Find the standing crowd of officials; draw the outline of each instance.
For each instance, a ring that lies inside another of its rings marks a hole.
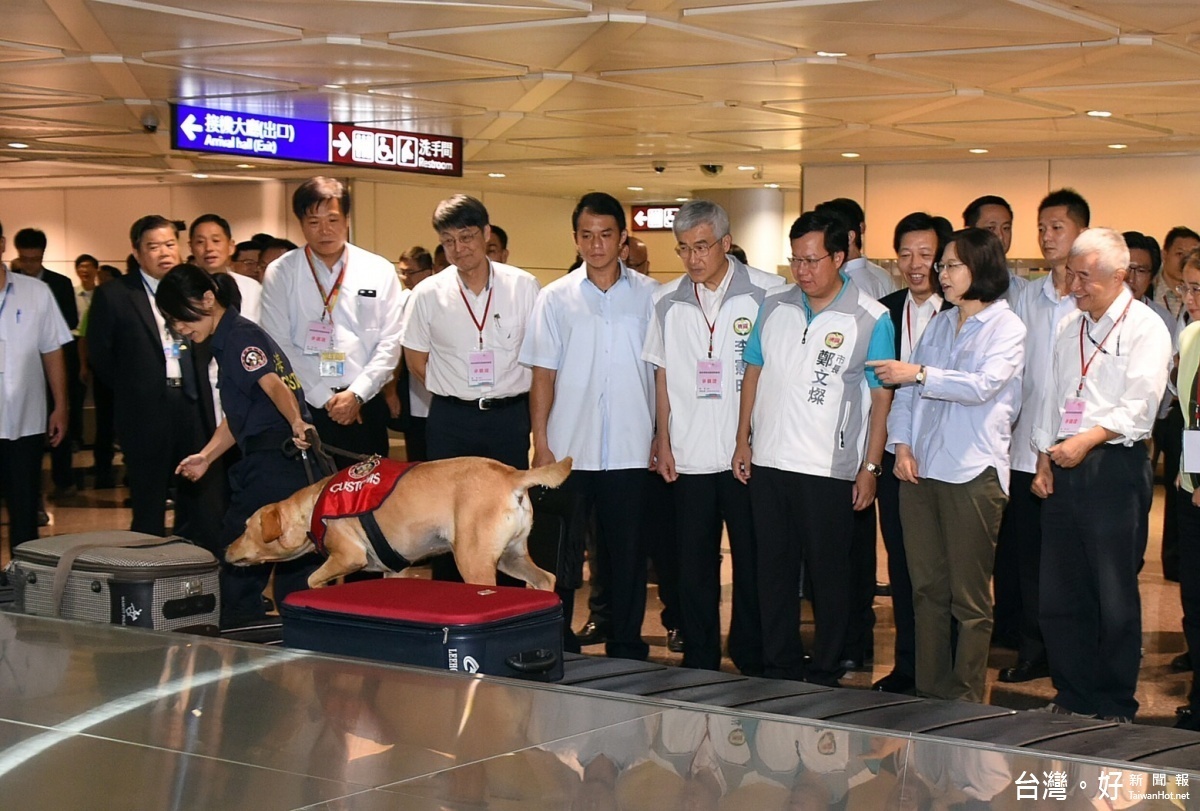
[[[438,251],[414,247],[392,263],[349,242],[351,193],[340,181],[317,176],[298,187],[292,205],[306,244],[235,240],[225,219],[208,213],[190,224],[191,265],[181,263],[180,225],[158,214],[140,218],[129,233],[136,270],[97,287],[95,258],[79,257],[83,325],[74,291],[41,266],[46,237],[27,228],[14,239],[19,258],[3,272],[0,305],[0,491],[9,506],[12,544],[36,537],[37,480],[44,444],[61,447],[82,397],[66,382],[95,376],[97,410],[107,397],[126,466],[135,530],[164,534],[167,497],[174,497],[175,530],[219,554],[295,469],[281,462],[285,441],[314,426],[326,443],[354,454],[388,454],[388,427],[403,431],[412,460],[484,455],[523,469],[572,456],[575,470],[565,485],[570,532],[557,574],[569,617],[587,537],[599,602],[581,639],[567,629],[568,647],[604,641],[609,656],[645,658],[646,555],[651,554],[684,667],[721,666],[721,536],[728,533],[734,579],[727,653],[742,673],[831,684],[872,657],[876,526],[882,529],[896,623],[895,667],[874,689],[982,702],[992,632],[1015,639],[1020,659],[1001,681],[1051,677],[1057,694],[1048,711],[1132,720],[1141,648],[1138,575],[1147,542],[1152,482],[1148,442],[1152,434],[1167,459],[1169,502],[1163,561],[1181,582],[1186,637],[1200,661],[1200,438],[1198,398],[1200,235],[1174,228],[1161,250],[1152,237],[1091,227],[1088,203],[1070,188],[1051,192],[1038,207],[1039,242],[1049,273],[1030,282],[1007,266],[1014,214],[1005,199],[989,195],[969,203],[958,231],[944,218],[914,211],[895,226],[893,243],[905,288],[862,254],[865,216],[854,200],[831,200],[798,217],[789,230],[791,280],[753,267],[734,253],[729,216],[712,201],[683,203],[673,224],[683,274],[662,286],[649,277],[645,248],[628,237],[623,205],[605,192],[584,194],[571,215],[578,266],[546,286],[509,261],[508,237],[478,200],[459,194],[439,203],[432,217]],[[240,624],[263,616],[267,568],[223,572],[223,623]],[[275,599],[302,585],[316,559],[302,559],[276,571]],[[801,588],[814,604],[814,644],[806,652],[799,621]],[[68,440],[64,474],[52,452],[55,487],[71,487]],[[450,555],[433,563],[435,578],[458,578]],[[1198,686],[1180,723],[1200,723]],[[111,460],[97,455],[97,472],[111,477]],[[69,330],[87,339],[80,353]]]

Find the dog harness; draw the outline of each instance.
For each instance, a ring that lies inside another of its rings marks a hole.
[[[358,518],[376,555],[384,566],[393,571],[400,571],[412,563],[391,547],[374,516],[374,512],[393,491],[403,476],[417,464],[397,462],[374,456],[332,476],[326,483],[317,499],[310,522],[309,537],[320,554],[328,555],[324,540],[328,521],[341,518]]]

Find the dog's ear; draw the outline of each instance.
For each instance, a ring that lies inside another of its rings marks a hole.
[[[278,505],[270,505],[263,508],[260,516],[261,521],[262,542],[271,542],[276,540],[283,535],[279,508]]]

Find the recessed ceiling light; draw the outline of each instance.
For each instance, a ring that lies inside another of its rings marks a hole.
[[[498,172],[490,172],[487,177],[494,178],[505,178],[507,174]]]
[[[753,171],[758,167],[751,165],[740,165],[736,168],[741,171]]]
[[[236,168],[247,169],[254,168],[254,165],[245,163],[236,164]]]
[[[7,146],[14,149],[23,149],[30,148],[28,144],[21,142],[11,142],[7,144]]]
[[[637,191],[639,192],[644,190],[644,188],[639,186],[629,186],[628,185],[627,190],[633,191]]]
[[[208,174],[200,173],[194,173],[190,176],[197,179],[206,179],[210,176]]]
[[[690,200],[690,198],[686,197],[679,197],[675,198],[676,203],[677,202],[686,202]]]
[[[860,153],[854,152],[844,152],[840,155],[845,158],[856,158],[860,157]]]
[[[766,183],[763,187],[770,189],[776,189],[780,188],[780,184],[776,183]]]
[[[1109,144],[1108,148],[1116,150],[1126,149],[1128,145],[1120,143],[1116,143],[1114,144]]]
[[[839,52],[817,51],[817,55],[820,57],[827,57],[832,58],[843,57],[847,56],[847,52]]]
[[[984,148],[973,148],[968,151],[973,154],[987,154],[989,150]]]
[[[344,86],[339,84],[326,84],[322,86],[328,89],[332,89],[337,90],[344,89]]]
[[[1110,111],[1098,110],[1089,110],[1086,114],[1091,117],[1104,118],[1112,117],[1112,113]]]

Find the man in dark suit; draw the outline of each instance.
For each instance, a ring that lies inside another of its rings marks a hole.
[[[887,307],[894,326],[897,359],[907,361],[929,321],[935,314],[952,306],[941,298],[941,288],[933,268],[953,233],[952,225],[945,219],[918,212],[905,216],[895,227],[894,243],[899,269],[907,287],[885,296],[879,301]],[[904,693],[915,689],[915,623],[911,582],[908,571],[899,512],[899,483],[894,474],[895,456],[885,451],[877,492],[879,523],[888,557],[888,571],[896,632],[893,670],[873,685],[875,690]],[[873,547],[875,536],[873,522],[869,536]]]
[[[48,239],[43,231],[32,228],[23,228],[14,235],[13,242],[18,256],[13,262],[13,269],[44,282],[49,286],[60,311],[70,330],[74,331],[78,327],[79,317],[74,286],[68,277],[50,270],[43,265]],[[56,446],[50,449],[54,496],[71,495],[76,489],[73,468],[73,443],[80,437],[68,435]],[[69,389],[68,400],[73,402],[75,391],[80,385],[79,376],[80,367],[76,339],[62,346]],[[70,413],[69,422],[74,423],[78,416]]]
[[[222,500],[224,483],[210,476],[193,483],[173,475],[178,461],[199,450],[208,439],[203,427],[212,411],[206,365],[198,376],[192,349],[170,332],[152,300],[159,281],[179,260],[176,226],[163,216],[149,215],[136,221],[130,231],[132,249],[141,270],[97,287],[89,316],[89,359],[96,374],[114,389],[116,428],[124,455],[133,510],[132,530],[165,535],[165,505],[171,483],[176,482],[175,532],[216,553],[219,527],[224,511]]]

